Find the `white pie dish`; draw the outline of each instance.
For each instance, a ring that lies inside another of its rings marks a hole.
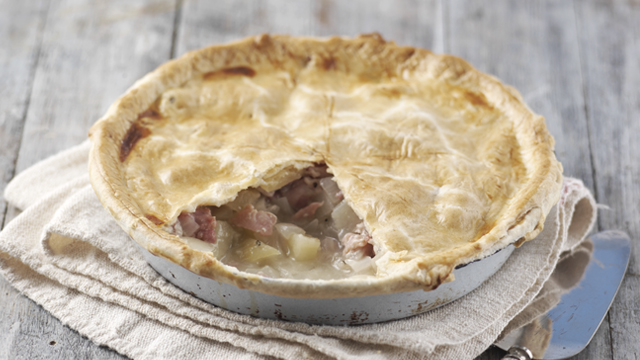
[[[170,261],[154,255],[138,245],[138,249],[145,259],[157,272],[171,283],[188,293],[206,302],[237,313],[268,319],[301,322],[320,325],[357,325],[375,323],[401,319],[426,312],[451,302],[469,293],[479,286],[501,268],[515,249],[513,244],[483,259],[456,268],[453,273],[457,280],[443,284],[431,291],[418,290],[396,293],[358,297],[331,298],[327,299],[293,298],[278,296],[241,288],[198,275]],[[286,283],[285,279],[264,279],[265,284]]]

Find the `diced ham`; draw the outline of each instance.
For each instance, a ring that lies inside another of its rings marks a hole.
[[[271,236],[273,227],[277,221],[276,215],[266,211],[256,210],[253,205],[247,205],[229,221],[235,225],[255,232],[264,236]]]
[[[209,208],[205,207],[198,207],[195,212],[188,213],[183,211],[178,218],[182,231],[183,236],[193,237],[210,243],[216,243],[217,240],[215,230],[216,222],[216,218],[212,216]]]
[[[299,210],[308,206],[313,202],[322,198],[322,189],[320,186],[320,179],[332,176],[327,170],[327,166],[324,164],[316,164],[316,165],[306,168],[303,173],[303,177],[288,184],[276,191],[274,195],[262,193],[264,195],[270,197],[274,196],[279,197],[286,197],[289,204],[294,210]]]
[[[279,195],[286,197],[291,207],[297,210],[301,209],[307,206],[316,198],[321,194],[321,189],[317,180],[315,180],[309,177],[304,177],[289,184],[280,190],[279,191]]]
[[[314,216],[317,209],[324,205],[324,202],[312,202],[312,203],[296,212],[293,217],[294,220],[305,219],[310,218]]]
[[[354,232],[347,233],[341,240],[344,247],[343,252],[346,258],[357,260],[366,256],[371,257],[375,256],[373,246],[370,242],[372,238],[365,228],[363,223],[359,223],[354,231]]]

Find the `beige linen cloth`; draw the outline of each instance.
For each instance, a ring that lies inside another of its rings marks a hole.
[[[578,180],[566,179],[561,201],[548,216],[543,232],[534,240],[517,249],[501,269],[491,278],[467,296],[430,312],[402,320],[353,327],[321,326],[259,319],[226,311],[206,303],[183,292],[166,281],[147,265],[132,242],[102,207],[90,185],[87,170],[89,143],[86,142],[37,164],[18,175],[6,188],[5,199],[23,211],[0,234],[0,271],[13,286],[72,328],[93,341],[135,359],[249,359],[271,357],[287,359],[471,359],[479,355],[499,337],[502,331],[538,294],[564,251],[574,248],[590,230],[595,218],[596,207],[591,195]]]

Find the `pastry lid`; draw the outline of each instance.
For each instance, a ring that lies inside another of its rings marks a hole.
[[[454,279],[450,272],[457,266],[481,259],[512,243],[518,245],[535,237],[542,229],[546,215],[559,198],[563,171],[553,152],[553,142],[542,117],[532,113],[515,90],[478,71],[459,58],[387,42],[377,35],[365,35],[352,39],[335,37],[327,39],[264,35],[194,51],[165,64],[135,83],[90,130],[92,145],[89,166],[91,182],[101,202],[121,226],[141,247],[201,276],[245,288],[279,296],[310,298],[330,298],[373,295],[421,289],[429,290]],[[232,200],[243,189],[259,186],[267,190],[280,188],[309,165],[325,161],[353,210],[363,219],[376,247],[376,277],[325,280],[285,280],[267,283],[258,275],[242,272],[217,260],[212,254],[196,250],[163,229],[183,211],[193,211],[200,205],[218,206]]]

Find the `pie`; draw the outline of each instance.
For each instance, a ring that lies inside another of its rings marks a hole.
[[[424,49],[399,46],[375,34],[349,38],[334,37],[326,39],[263,35],[195,51],[163,65],[134,84],[91,129],[90,177],[97,196],[122,228],[143,248],[205,277],[270,294],[294,297],[323,298],[370,295],[420,289],[429,290],[453,279],[452,269],[485,257],[512,243],[518,245],[541,232],[545,218],[560,196],[563,169],[553,153],[554,142],[542,118],[527,108],[518,92],[451,55],[436,55]],[[266,285],[265,278],[283,279]]]

